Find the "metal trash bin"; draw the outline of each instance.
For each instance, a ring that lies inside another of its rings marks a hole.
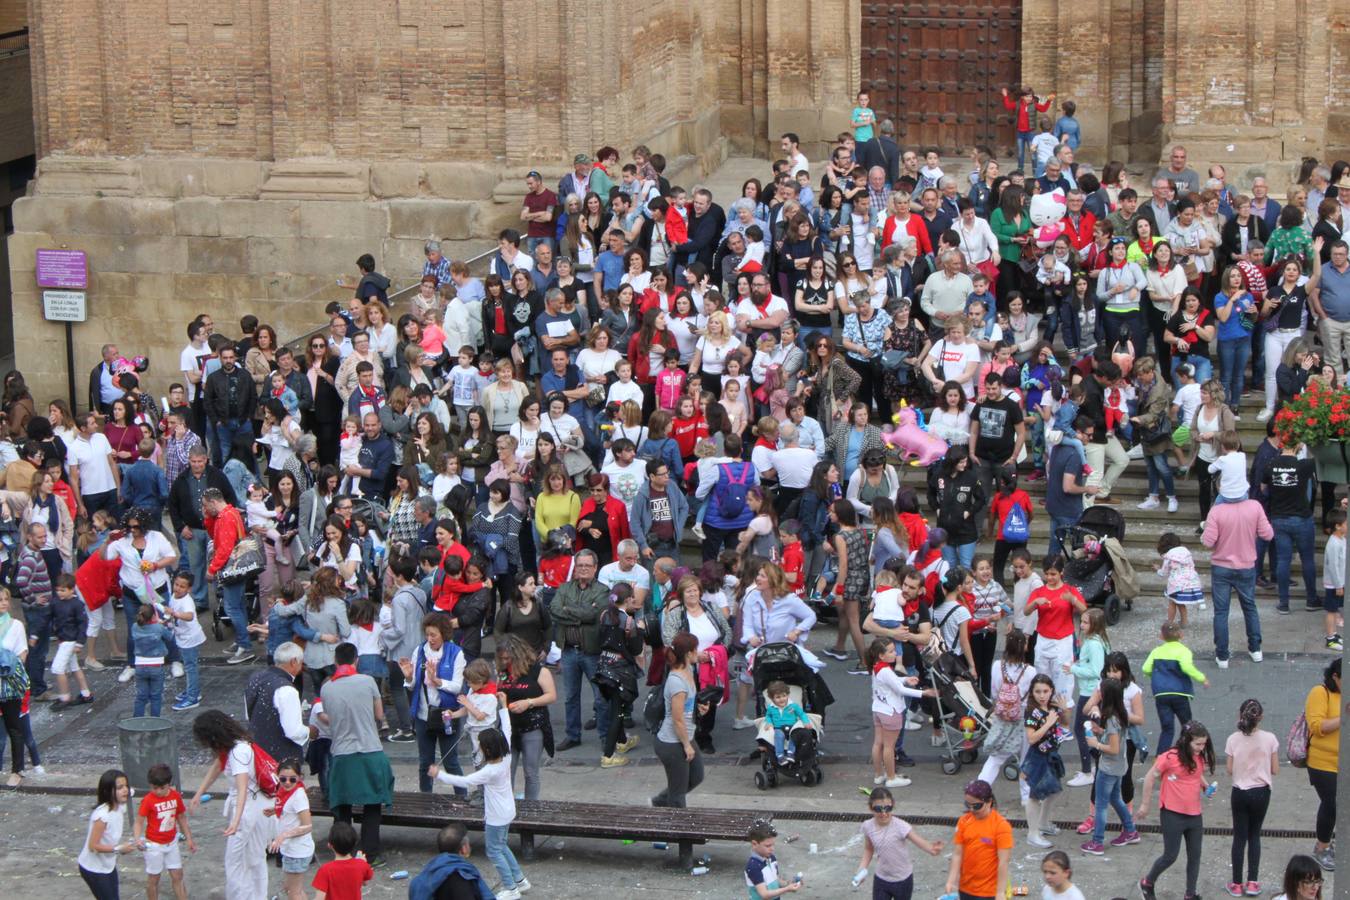
[[[173,721],[165,717],[144,716],[123,719],[117,723],[119,751],[123,770],[126,774],[131,787],[146,791],[150,788],[147,778],[149,768],[154,764],[163,763],[169,766],[173,774],[172,784],[180,789],[179,756],[176,732]]]

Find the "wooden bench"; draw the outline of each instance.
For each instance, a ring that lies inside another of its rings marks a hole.
[[[510,829],[520,836],[521,858],[528,861],[534,858],[534,836],[548,835],[672,843],[679,847],[677,865],[685,869],[693,865],[693,846],[713,840],[743,841],[751,824],[765,814],[714,808],[656,808],[562,801],[517,801],[517,816]],[[393,807],[383,812],[382,823],[388,825],[439,829],[450,821],[459,821],[472,830],[484,830],[483,807],[448,795],[395,792]],[[320,817],[333,815],[317,787],[308,788],[312,814]]]

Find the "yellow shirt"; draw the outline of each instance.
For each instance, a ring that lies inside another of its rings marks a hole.
[[[562,494],[541,493],[535,500],[535,525],[541,548],[546,540],[549,531],[567,525],[575,527],[579,519],[580,507],[580,498],[576,492],[570,489]]]
[[[1309,732],[1308,768],[1333,773],[1338,773],[1339,732],[1335,731],[1325,734],[1321,734],[1321,722],[1328,718],[1335,718],[1340,715],[1341,695],[1327,691],[1324,686],[1318,685],[1310,691],[1305,702],[1305,716]]]

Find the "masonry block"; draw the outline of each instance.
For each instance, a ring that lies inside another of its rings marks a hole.
[[[394,162],[373,162],[370,169],[370,188],[372,196],[382,199],[418,197],[421,192],[422,178],[422,164],[415,162]]]
[[[388,203],[389,217],[388,235],[397,238],[423,238],[434,237],[450,239],[462,239],[472,232],[475,204],[443,200],[393,200]]]
[[[305,237],[326,238],[367,238],[377,241],[389,231],[389,215],[383,203],[376,202],[333,200],[300,200],[300,234]]]
[[[181,235],[206,236],[218,236],[220,232],[220,209],[222,201],[209,197],[194,197],[179,200],[173,204],[174,228],[175,233]]]

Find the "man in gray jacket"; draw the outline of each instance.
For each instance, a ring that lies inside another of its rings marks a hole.
[[[408,692],[404,686],[405,679],[399,660],[412,660],[423,637],[422,622],[426,612],[426,596],[418,582],[418,569],[416,557],[403,555],[394,558],[390,565],[395,583],[395,591],[391,603],[392,623],[380,633],[389,675],[390,694],[396,727],[389,736],[390,743],[410,743],[415,740],[410,713]]]
[[[594,702],[595,723],[600,735],[608,731],[609,706],[594,680],[599,658],[599,617],[608,604],[608,589],[597,580],[598,560],[593,551],[583,550],[575,555],[572,579],[558,588],[549,609],[555,627],[555,641],[562,649],[561,666],[564,684],[566,738],[556,749],[560,752],[580,746],[582,726],[580,700],[582,675],[590,681]]]
[[[689,514],[688,500],[672,479],[668,464],[660,459],[651,459],[646,462],[647,479],[639,489],[632,503],[631,530],[638,545],[645,566],[649,567],[656,558],[664,555],[679,559],[679,541]]]

